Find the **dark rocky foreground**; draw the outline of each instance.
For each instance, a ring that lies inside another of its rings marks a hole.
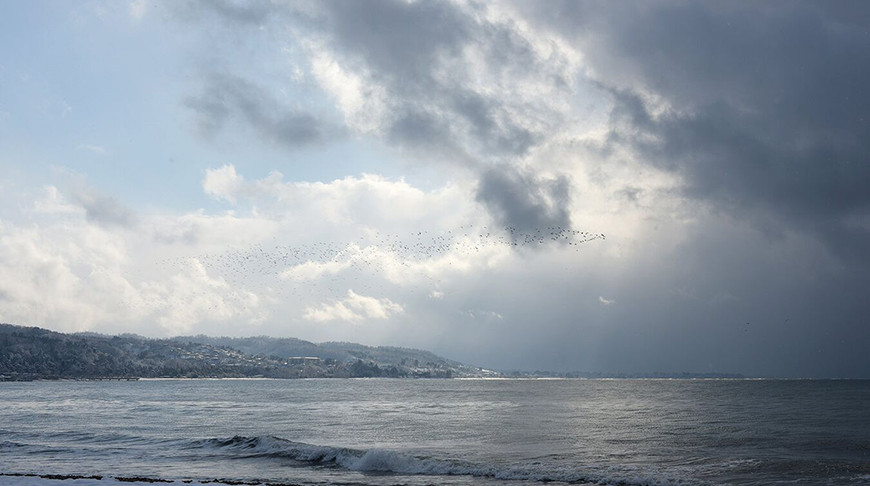
[[[38,328],[0,324],[0,381],[25,381],[41,379],[87,379],[184,378],[232,378],[255,377],[276,378],[375,377],[444,378],[478,375],[482,371],[440,357],[425,351],[391,347],[372,347],[349,343],[327,343],[317,344],[290,338],[215,338],[200,336],[165,339],[150,339],[135,335],[107,336],[88,333],[78,334],[65,334]]]

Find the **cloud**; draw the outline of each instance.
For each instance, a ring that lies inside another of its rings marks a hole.
[[[107,149],[101,146],[89,144],[80,144],[76,149],[86,151],[99,155],[105,155],[108,153]]]
[[[250,28],[266,29],[280,45],[290,45],[292,53],[275,61],[305,66],[325,99],[307,99],[302,107],[283,107],[268,93],[266,79],[255,84],[229,66],[223,74],[206,74],[203,92],[187,98],[184,103],[195,113],[200,134],[215,134],[233,120],[241,120],[264,139],[290,149],[324,143],[345,134],[373,138],[397,150],[401,158],[428,166],[444,163],[463,179],[477,179],[477,199],[499,225],[518,226],[525,231],[551,226],[569,227],[574,206],[567,171],[537,154],[560,137],[574,133],[577,121],[571,109],[579,100],[577,83],[583,83],[581,58],[570,43],[536,31],[504,5],[440,1],[428,2],[385,1],[362,4],[339,2],[245,4],[203,1],[187,3],[175,12],[186,21],[201,22],[209,18],[221,19],[218,25],[231,33],[251,32]],[[310,115],[321,101],[332,101],[340,113],[344,128],[334,128],[321,117]],[[507,195],[495,194],[501,187],[510,191]],[[290,75],[277,81],[277,86],[288,82]]]
[[[201,188],[218,209],[176,210],[132,209],[117,188],[115,198],[90,189],[61,191],[51,184],[35,197],[19,196],[14,174],[6,176],[0,196],[0,317],[77,330],[269,334],[426,347],[458,359],[498,368],[624,371],[724,371],[791,376],[867,375],[870,332],[866,326],[870,221],[867,159],[867,7],[858,2],[698,3],[665,0],[641,3],[546,2],[248,2],[231,0],[168,2],[161,8],[149,0],[148,23],[166,20],[166,10],[186,24],[141,31],[168,34],[157,43],[185,56],[179,65],[193,66],[193,85],[181,101],[200,136],[221,146],[223,161],[202,173]],[[582,245],[532,245],[542,251],[516,251],[517,236],[550,227],[606,232],[609,238]],[[261,147],[286,150],[271,173],[262,175],[272,156]],[[109,13],[129,23],[129,2],[122,2]],[[339,160],[328,167],[297,166],[297,162]],[[54,101],[48,111],[64,113],[63,105]],[[322,325],[340,320],[366,326]]]
[[[317,280],[325,276],[334,275],[346,270],[358,259],[359,249],[354,246],[349,249],[353,251],[354,256],[340,261],[334,259],[324,262],[309,260],[281,271],[278,276],[282,279],[287,279],[302,282]]]
[[[570,195],[570,186],[567,178],[562,176],[551,179],[542,179],[527,171],[520,170],[507,166],[492,168],[482,174],[475,198],[483,204],[501,225],[513,228],[512,232],[527,233],[548,228],[570,228],[571,224],[569,211]]]
[[[490,48],[490,39],[475,39],[482,32],[473,19],[454,4],[446,2],[380,2],[368,5],[349,5],[329,2],[321,4],[327,24],[313,50],[315,56],[327,56],[339,65],[351,67],[361,89],[385,94],[380,97],[384,106],[375,112],[382,114],[377,126],[392,142],[400,146],[430,150],[440,148],[450,154],[463,151],[465,144],[457,144],[456,140],[461,139],[485,149],[500,152],[525,151],[526,146],[501,146],[498,139],[520,134],[527,140],[532,137],[506,113],[502,99],[484,94],[469,88],[470,84],[460,82],[467,77],[464,63],[458,63],[465,49]],[[335,86],[325,79],[324,87],[328,90]],[[505,51],[515,46],[505,43]],[[476,46],[479,40],[487,46]],[[494,31],[499,26],[489,25]],[[448,69],[450,77],[443,76]]]
[[[257,26],[268,20],[276,11],[271,3],[263,2],[238,2],[231,0],[216,0],[212,1],[197,1],[171,2],[165,3],[174,14],[186,20],[200,19],[205,14],[211,14],[221,19],[240,24]]]
[[[138,20],[145,16],[148,10],[149,5],[146,0],[131,0],[128,5],[128,9],[130,17]]]
[[[496,161],[504,157],[523,156],[565,117],[565,100],[571,96],[568,87],[576,61],[567,47],[539,38],[493,6],[442,1],[426,2],[386,1],[360,4],[328,1],[309,4],[260,3],[246,6],[207,1],[188,3],[183,11],[198,11],[219,17],[231,28],[243,28],[275,22],[289,27],[292,40],[307,52],[313,77],[342,110],[348,128],[359,133],[374,134],[431,162],[432,158],[473,166],[475,160]],[[227,103],[214,101],[218,95],[190,101],[209,116],[202,126],[208,131],[227,113]],[[217,87],[216,92],[232,91],[236,88]],[[191,20],[194,15],[180,15]]]
[[[255,205],[259,211],[278,217],[333,226],[338,223],[356,228],[375,227],[387,231],[424,225],[429,229],[456,226],[474,216],[475,208],[468,201],[471,188],[451,183],[425,191],[401,179],[392,180],[379,175],[363,174],[359,177],[349,176],[327,182],[285,181],[282,173],[275,171],[260,180],[247,180],[231,165],[206,170],[202,185],[204,191],[211,196],[235,204],[243,202]]]
[[[102,205],[113,207],[120,205],[117,201],[85,201],[85,206],[69,204],[56,188],[49,186],[24,225],[0,220],[0,292],[4,297],[0,302],[0,313],[5,321],[75,331],[100,329],[105,332],[138,332],[151,335],[179,334],[198,326],[228,322],[257,323],[264,318],[264,306],[258,295],[247,290],[244,285],[230,285],[223,276],[215,274],[198,261],[190,258],[169,260],[170,264],[156,264],[172,254],[174,248],[154,237],[167,223],[183,224],[185,220],[198,219],[200,230],[210,244],[225,246],[237,242],[240,235],[262,239],[262,234],[250,221],[237,221],[192,215],[136,217],[138,232],[127,231],[122,224],[131,218],[121,218],[112,210],[103,210]],[[199,250],[208,248],[207,244],[197,244]]]
[[[548,9],[531,9],[529,4],[514,3],[535,26],[574,43],[583,54],[589,76],[611,95],[614,107],[608,145],[629,148],[636,158],[682,177],[681,196],[760,222],[761,226],[810,231],[847,259],[866,259],[866,253],[856,249],[870,245],[870,232],[849,226],[847,221],[870,213],[870,193],[866,189],[870,167],[861,161],[870,159],[870,124],[867,119],[870,97],[864,86],[870,77],[865,27],[870,9],[860,2],[838,2],[825,6],[810,2],[792,2],[785,8],[779,4],[698,4],[663,1],[635,5],[553,2]]]
[[[325,2],[321,4],[326,27],[315,36],[314,51],[316,56],[324,52],[339,65],[351,67],[363,88],[385,93],[383,107],[375,112],[381,113],[380,129],[392,143],[402,147],[429,151],[439,147],[447,157],[490,161],[502,157],[522,156],[538,143],[552,123],[561,119],[559,108],[544,96],[558,94],[561,86],[555,80],[564,77],[559,53],[551,45],[543,50],[508,21],[481,7],[445,2],[380,2],[368,5],[352,5]],[[538,69],[544,76],[530,75],[528,69]],[[323,85],[328,91],[332,85],[327,83]],[[545,56],[558,61],[549,63]]]
[[[207,169],[202,184],[203,191],[208,195],[218,199],[223,199],[234,204],[237,196],[241,193],[245,182],[243,177],[237,174],[234,165],[228,164],[216,169]]]
[[[386,298],[378,299],[357,294],[349,289],[345,299],[322,304],[318,307],[309,307],[305,309],[304,318],[311,321],[320,322],[337,321],[356,322],[368,319],[387,319],[393,315],[404,311],[402,306]]]
[[[505,318],[502,315],[494,311],[486,310],[472,309],[465,312],[467,316],[474,320],[485,320],[492,321],[494,320],[501,321]]]
[[[83,207],[88,219],[95,222],[108,225],[129,226],[135,222],[135,215],[131,210],[119,202],[116,198],[109,196],[104,196],[89,192],[80,192],[73,194],[74,201]]]
[[[162,248],[195,249],[208,252],[217,251],[225,251],[228,247],[235,248],[273,237],[280,224],[269,218],[250,214],[242,216],[229,212],[221,214],[210,214],[201,209],[193,212],[183,213],[150,214],[140,225],[145,231],[142,241],[148,244],[155,244]]]
[[[223,278],[210,275],[202,263],[195,259],[190,259],[182,269],[165,281],[143,283],[139,291],[140,305],[146,306],[149,314],[155,315],[157,323],[169,333],[176,335],[189,332],[194,326],[211,321],[230,321],[241,318],[255,324],[266,318],[266,314],[261,311],[261,303],[258,295],[243,288],[232,286]]]
[[[301,109],[283,106],[262,88],[248,81],[233,75],[213,73],[206,77],[205,86],[199,95],[186,97],[183,104],[195,114],[197,130],[204,136],[213,137],[232,119],[237,118],[245,122],[261,139],[285,148],[295,149],[321,143],[327,136],[334,138],[339,135],[339,131],[313,115]]]
[[[110,196],[102,195],[91,189],[82,187],[73,191],[71,195],[72,201],[83,208],[88,220],[99,224],[126,227],[132,226],[137,222],[137,218],[134,212],[123,204],[117,198]]]
[[[43,196],[35,201],[33,205],[33,209],[36,213],[47,214],[72,214],[82,212],[83,208],[75,204],[69,203],[58,188],[54,186],[43,186]]]

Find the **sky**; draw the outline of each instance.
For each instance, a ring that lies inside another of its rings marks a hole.
[[[0,321],[67,332],[134,333],[152,337],[200,334],[238,336],[264,335],[423,348],[474,365],[500,369],[606,372],[717,372],[776,377],[870,377],[870,4],[860,1],[683,2],[473,1],[0,1]]]

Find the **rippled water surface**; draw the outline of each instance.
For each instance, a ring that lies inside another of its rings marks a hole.
[[[128,382],[56,382],[0,383],[0,473],[68,474],[149,477],[173,479],[221,479],[308,484],[536,484],[547,482],[618,484],[870,484],[870,381],[664,380],[331,380],[164,380]]]

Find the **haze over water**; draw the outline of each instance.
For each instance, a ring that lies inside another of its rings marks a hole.
[[[592,483],[637,485],[670,484],[867,484],[870,480],[870,381],[661,380],[358,380],[165,380],[130,382],[50,382],[4,383],[0,390],[0,471],[4,473],[66,474],[206,480],[214,478],[304,484],[350,484],[371,485]]]

